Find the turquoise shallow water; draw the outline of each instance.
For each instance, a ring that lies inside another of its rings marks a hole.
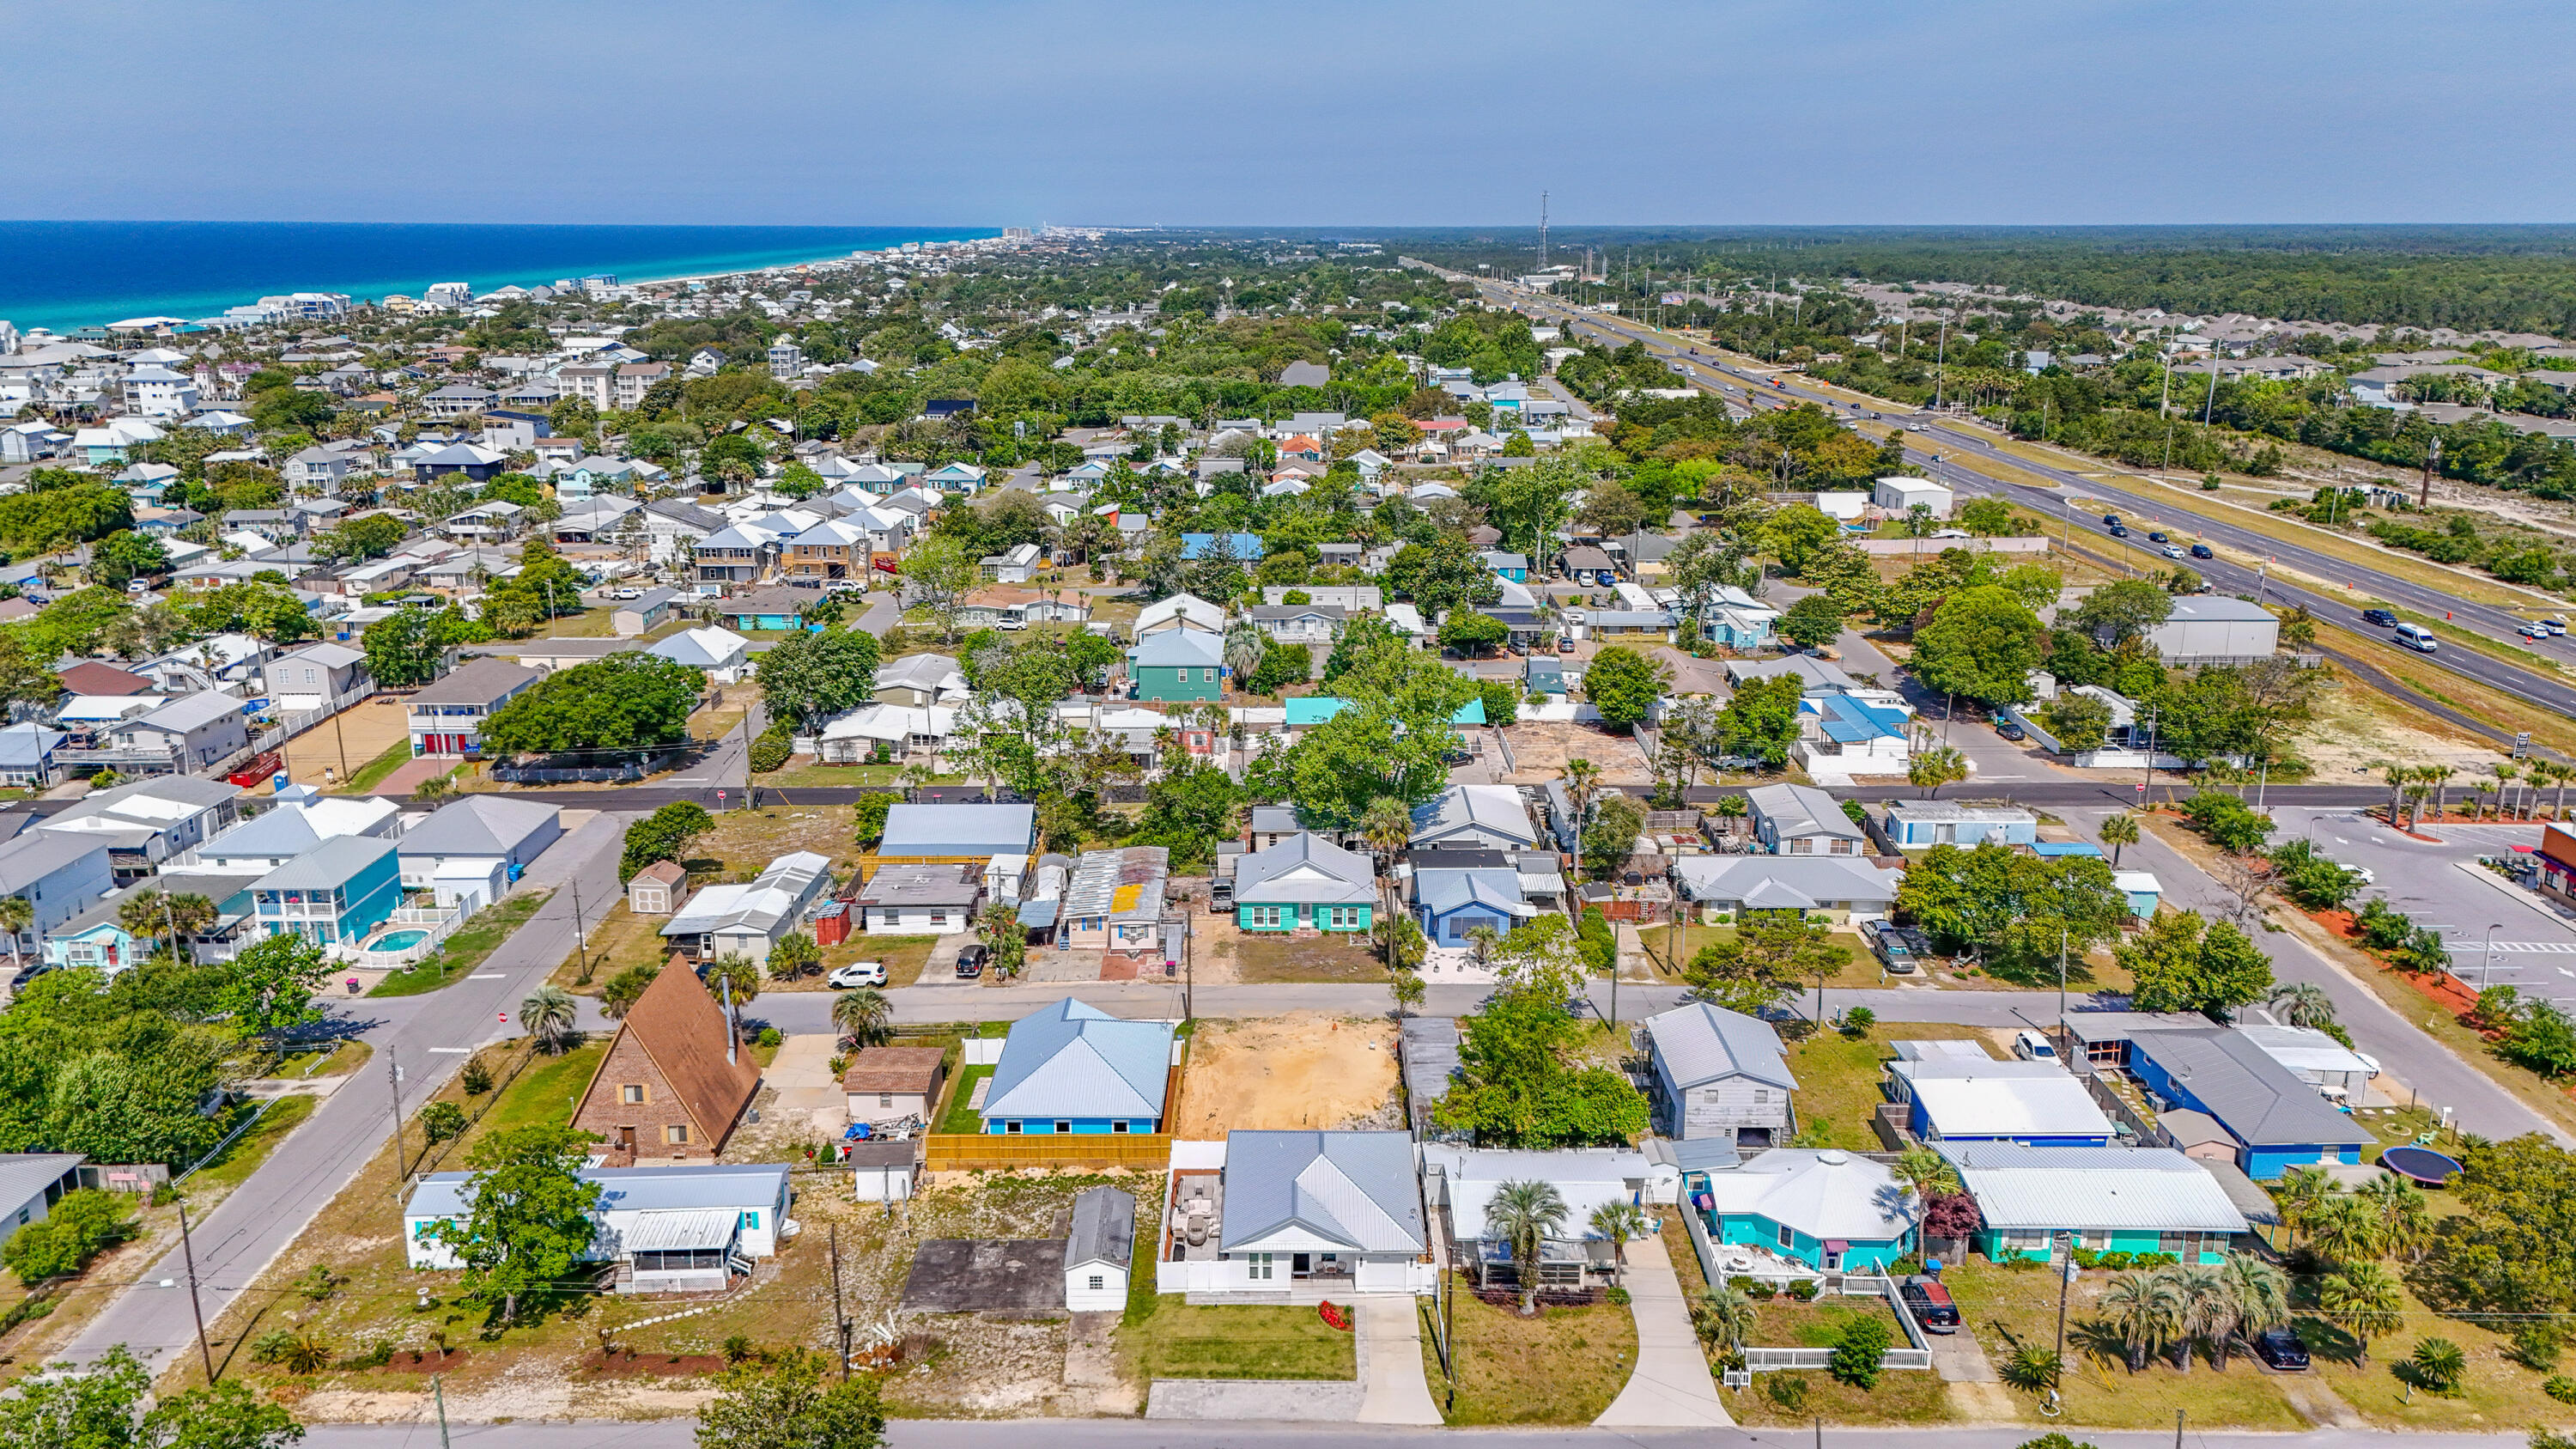
[[[630,282],[815,260],[910,242],[998,236],[999,228],[447,225],[407,224],[0,221],[0,320],[63,332],[137,316],[205,317],[270,294],[297,291],[341,292],[365,300],[396,292],[417,296],[432,282],[465,281],[478,290],[608,273]]]

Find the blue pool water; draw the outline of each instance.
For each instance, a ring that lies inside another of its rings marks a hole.
[[[402,950],[417,944],[426,937],[427,931],[419,929],[405,929],[388,933],[369,943],[367,949],[382,951]]]

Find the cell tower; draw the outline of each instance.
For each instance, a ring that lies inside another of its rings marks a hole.
[[[1545,271],[1548,266],[1548,209],[1549,193],[1543,190],[1542,195],[1542,213],[1539,231],[1539,247],[1538,270]]]

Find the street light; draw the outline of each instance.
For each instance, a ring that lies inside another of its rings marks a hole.
[[[2502,928],[2503,922],[2490,923],[2487,930],[2481,974],[2480,987],[2482,992],[2486,988],[2491,974],[2496,932]]]

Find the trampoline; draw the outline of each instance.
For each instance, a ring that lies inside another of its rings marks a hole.
[[[2462,1165],[2452,1157],[2425,1147],[2408,1145],[2389,1148],[2382,1155],[2380,1162],[2383,1167],[2423,1186],[2440,1187],[2450,1177],[2462,1171]]]

